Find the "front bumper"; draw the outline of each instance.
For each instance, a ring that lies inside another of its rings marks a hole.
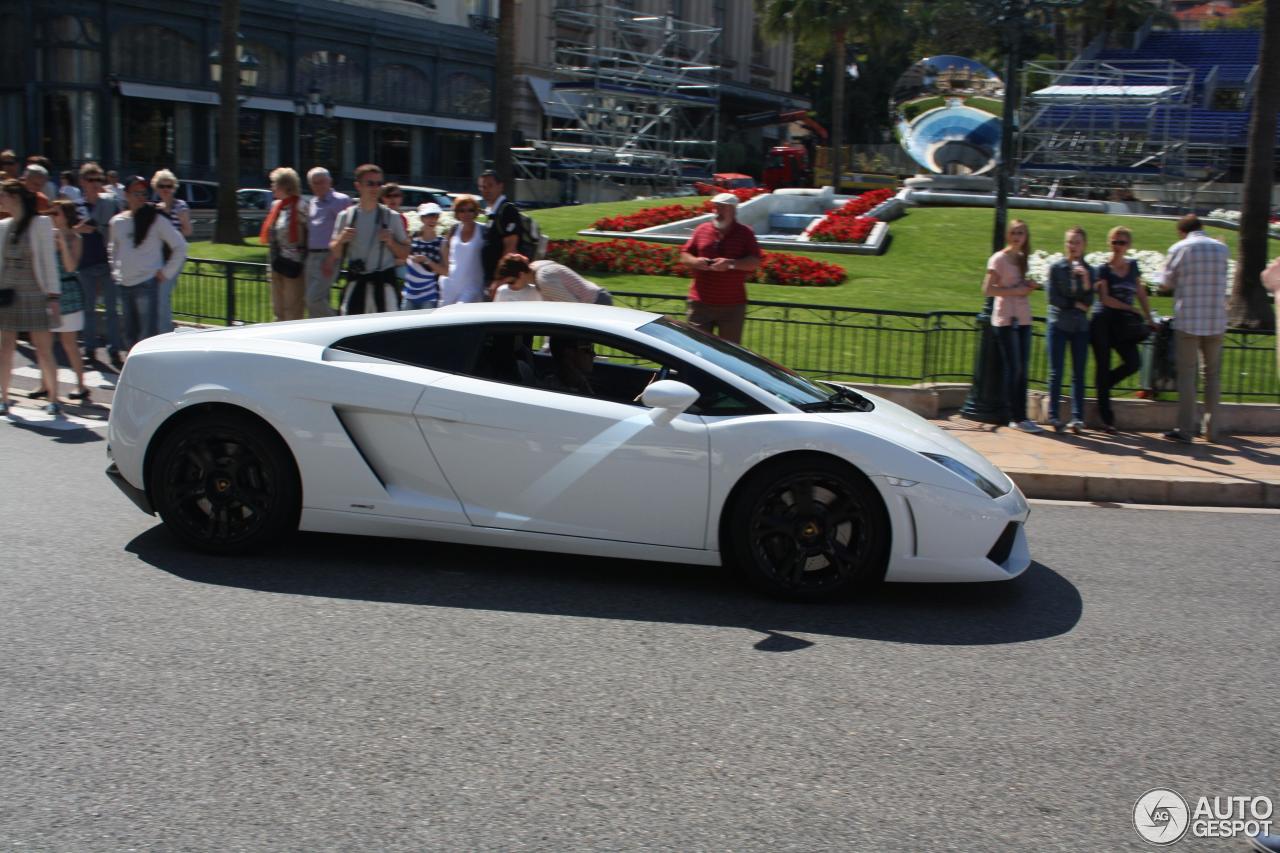
[[[145,491],[134,486],[122,475],[116,464],[112,462],[105,471],[106,475],[140,510],[149,515],[154,515],[155,511],[151,505]]]

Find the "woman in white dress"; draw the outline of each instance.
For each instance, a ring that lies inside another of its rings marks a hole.
[[[448,268],[448,277],[442,281],[439,307],[455,303],[484,301],[486,286],[482,256],[482,251],[485,240],[484,229],[476,220],[480,210],[478,199],[469,195],[459,195],[455,199],[452,211],[458,222],[451,230],[442,249],[442,264]]]

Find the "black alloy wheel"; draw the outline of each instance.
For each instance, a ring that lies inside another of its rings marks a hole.
[[[860,473],[831,464],[789,464],[785,459],[757,470],[741,492],[732,520],[731,545],[738,568],[749,582],[766,592],[788,598],[811,600],[840,598],[855,589],[883,578],[889,540],[889,521],[876,489]]]
[[[296,467],[286,445],[273,431],[251,418],[233,413],[218,413],[170,431],[155,455],[151,467],[150,492],[162,520],[180,539],[200,549],[220,554],[243,553],[267,544],[296,529],[300,510],[300,486]]]

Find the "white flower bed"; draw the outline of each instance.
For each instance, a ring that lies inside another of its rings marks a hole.
[[[1125,256],[1138,262],[1143,281],[1149,286],[1159,286],[1163,280],[1163,273],[1166,259],[1164,253],[1152,250],[1128,251]],[[1047,285],[1049,267],[1055,262],[1064,258],[1063,252],[1049,253],[1043,250],[1034,250],[1028,260],[1028,277],[1043,285]],[[1095,268],[1105,264],[1110,257],[1110,252],[1096,251],[1085,254],[1085,262]],[[1229,292],[1235,277],[1236,261],[1228,258],[1227,288]]]
[[[1242,214],[1238,211],[1222,209],[1215,209],[1209,214],[1208,218],[1230,222],[1238,225]],[[1280,223],[1271,223],[1269,226],[1270,235],[1280,237]]]

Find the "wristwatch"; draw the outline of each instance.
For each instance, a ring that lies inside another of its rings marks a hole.
[[[736,262],[730,259],[729,264],[729,269],[731,270],[735,270],[736,268]]]

